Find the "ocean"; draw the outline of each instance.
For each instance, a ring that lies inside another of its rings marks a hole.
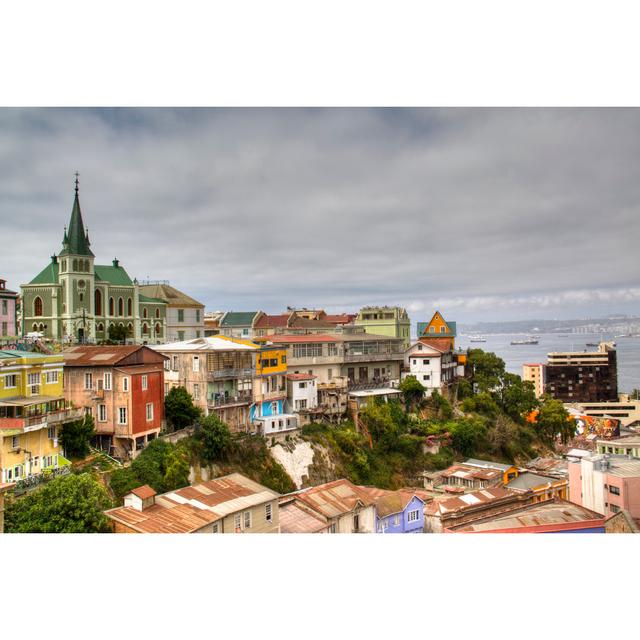
[[[468,335],[459,335],[456,339],[456,347],[464,349],[470,348],[479,348],[485,351],[493,352],[505,361],[506,369],[510,372],[522,375],[522,364],[527,363],[546,363],[548,351],[595,351],[597,347],[586,347],[587,342],[597,343],[602,339],[606,341],[612,340],[616,342],[618,369],[618,390],[622,393],[629,393],[635,388],[640,388],[640,338],[616,338],[611,334],[573,334],[539,334],[539,341],[537,345],[510,345],[511,340],[526,338],[521,334],[486,334],[484,343],[470,343]]]

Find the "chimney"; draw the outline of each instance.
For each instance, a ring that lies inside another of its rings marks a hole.
[[[114,268],[115,267],[119,267],[119,260],[116,258],[114,258],[112,262]]]

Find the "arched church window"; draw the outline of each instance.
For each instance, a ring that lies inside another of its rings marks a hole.
[[[142,328],[142,333],[143,335],[147,335],[149,332],[149,328],[147,324],[148,323],[143,323]]]
[[[78,260],[76,259],[74,259],[72,265],[73,263],[73,271],[76,272],[78,271]]]
[[[123,298],[119,298],[118,301],[118,314],[119,316],[123,316],[124,314],[124,305]]]
[[[132,313],[132,299],[130,298],[128,298],[127,305],[127,314],[130,318],[133,314]]]
[[[146,318],[148,317],[148,309],[145,307],[143,310],[143,317]]]
[[[161,323],[156,323],[155,328],[155,333],[158,337],[162,335],[162,328],[160,324]]]
[[[79,295],[79,301],[82,302],[83,302],[84,298],[84,293],[80,292]]]
[[[35,333],[38,329],[38,327],[37,323],[33,323],[32,328],[32,329]]]
[[[156,318],[160,318],[160,309],[158,308],[156,308],[155,315]]]
[[[109,314],[110,316],[114,316],[114,299],[111,297],[109,300]]]
[[[102,315],[102,294],[100,289],[96,289],[95,292],[94,298],[95,314],[99,316]]]
[[[66,272],[66,259],[63,259],[61,263],[61,268],[63,272]]]
[[[34,316],[38,317],[43,315],[43,306],[42,299],[38,296],[37,296],[34,301]]]

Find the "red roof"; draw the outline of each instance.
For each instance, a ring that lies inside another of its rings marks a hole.
[[[291,314],[269,315],[266,314],[261,316],[257,322],[255,323],[254,328],[259,329],[264,328],[287,327],[289,318]]]
[[[357,318],[357,314],[336,314],[334,315],[325,315],[322,319],[326,322],[337,324],[348,324],[352,322]]]
[[[430,338],[425,336],[419,338],[419,342],[427,345],[437,350],[442,352],[446,352],[451,350],[452,338]]]
[[[272,335],[253,338],[257,343],[258,341],[262,342],[266,340],[279,344],[286,343],[300,343],[323,342],[339,342],[340,340],[335,336],[324,334],[306,334],[298,335],[294,334],[284,335]]]
[[[292,373],[286,375],[286,379],[294,381],[303,380],[307,380],[316,379],[317,377],[316,375],[305,373]]]
[[[157,494],[155,490],[148,485],[142,485],[142,486],[132,489],[130,493],[131,493],[143,500],[149,499]]]

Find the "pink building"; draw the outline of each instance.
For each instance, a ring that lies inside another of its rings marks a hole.
[[[569,497],[570,501],[607,516],[613,515],[622,510],[628,511],[633,519],[640,519],[640,459],[624,455],[606,455],[598,454],[585,457],[578,462],[569,462]]]
[[[10,336],[14,337],[17,336],[17,293],[6,288],[6,281],[0,278],[0,338]]]

